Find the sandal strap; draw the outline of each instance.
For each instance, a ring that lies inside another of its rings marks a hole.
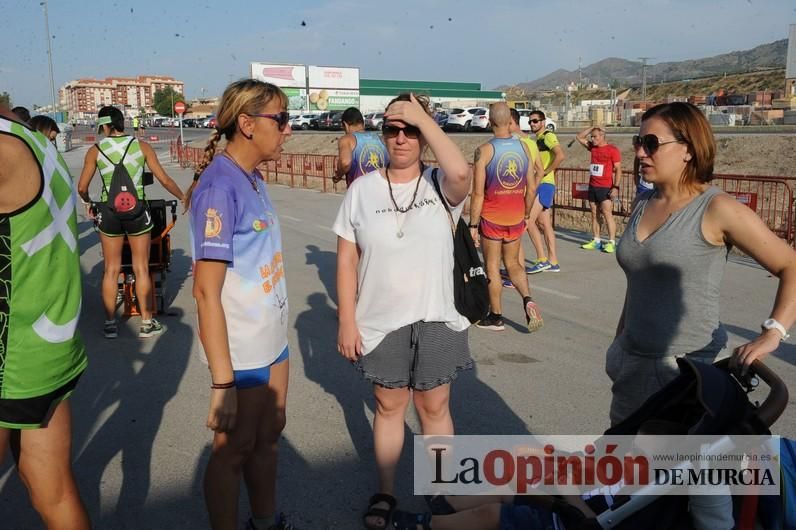
[[[393,514],[391,527],[395,530],[416,530],[418,525],[421,525],[423,530],[431,530],[431,522],[432,514],[428,512],[422,513],[413,513],[400,510],[396,510]]]
[[[383,493],[375,493],[369,500],[368,504],[369,508],[378,503],[383,502],[388,504],[391,512],[397,506],[397,501],[395,497],[389,494]]]

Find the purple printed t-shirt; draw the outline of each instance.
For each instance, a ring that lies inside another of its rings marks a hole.
[[[287,346],[287,296],[279,222],[267,192],[265,184],[256,171],[250,175],[225,156],[218,154],[204,171],[193,195],[191,206],[191,220],[194,260],[220,260],[228,263],[221,296],[227,327],[233,370],[243,370],[258,368],[272,364]],[[257,193],[253,188],[252,182],[256,183]]]

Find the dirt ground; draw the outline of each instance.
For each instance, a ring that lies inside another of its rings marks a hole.
[[[796,135],[759,134],[745,135],[718,135],[715,173],[755,176],[796,177]],[[285,144],[285,153],[324,154],[337,155],[337,140],[342,134],[321,134],[296,132]],[[587,168],[589,163],[589,153],[577,143],[566,147],[574,138],[574,133],[558,133],[559,139],[564,148],[567,158],[563,164],[565,168]],[[556,225],[563,228],[591,231],[589,213],[556,209]],[[485,135],[474,135],[456,134],[451,137],[460,146],[466,158],[471,159],[475,148],[489,138]],[[633,154],[630,135],[617,135],[613,137],[609,132],[608,141],[620,147],[626,171],[632,169]],[[321,189],[324,183],[322,179],[308,178],[304,182],[296,184]],[[280,175],[277,182],[290,185],[287,175]],[[624,229],[624,218],[617,218],[619,233]],[[434,159],[430,149],[423,158]],[[206,143],[202,141],[191,145],[202,148]],[[344,192],[345,186],[337,186],[336,192]],[[326,186],[331,190],[331,184],[327,181]]]
[[[715,172],[722,173],[764,176],[775,176],[796,177],[796,135],[784,136],[772,134],[758,135],[724,135],[717,138],[717,158]],[[285,146],[285,152],[292,153],[327,154],[337,154],[337,139],[340,135],[324,134],[305,134],[297,131],[288,141]],[[564,147],[567,158],[562,166],[572,168],[587,168],[589,163],[588,152],[576,143],[567,149],[567,144],[574,139],[574,133],[560,133],[559,138]],[[472,159],[474,148],[488,139],[483,135],[467,135],[460,134],[451,136],[461,148],[467,158]],[[608,141],[620,147],[626,168],[632,168],[633,155],[630,136],[617,136],[612,138],[609,132]],[[434,158],[429,151],[426,158]]]

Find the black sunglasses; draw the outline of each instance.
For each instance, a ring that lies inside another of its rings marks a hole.
[[[396,138],[400,132],[403,132],[407,139],[416,139],[421,135],[420,129],[414,126],[408,125],[404,127],[398,127],[394,125],[384,124],[382,126],[382,133],[385,138]]]
[[[636,135],[632,136],[632,144],[634,148],[642,147],[645,152],[648,156],[652,156],[657,151],[660,146],[672,143],[681,143],[682,141],[677,139],[669,141],[661,142],[657,136],[652,134],[642,135],[644,136]]]
[[[545,120],[539,119],[529,119],[529,122],[535,124],[543,121]]]
[[[285,111],[281,111],[283,112],[272,114],[248,114],[249,116],[256,117],[268,118],[273,120],[277,122],[280,131],[284,130],[287,125],[288,125],[290,117],[289,112]]]

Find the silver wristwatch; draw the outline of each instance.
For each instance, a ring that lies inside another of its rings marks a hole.
[[[767,330],[773,329],[778,331],[782,336],[781,341],[787,340],[790,336],[787,332],[786,328],[779,322],[773,318],[769,318],[762,323],[762,329]]]

